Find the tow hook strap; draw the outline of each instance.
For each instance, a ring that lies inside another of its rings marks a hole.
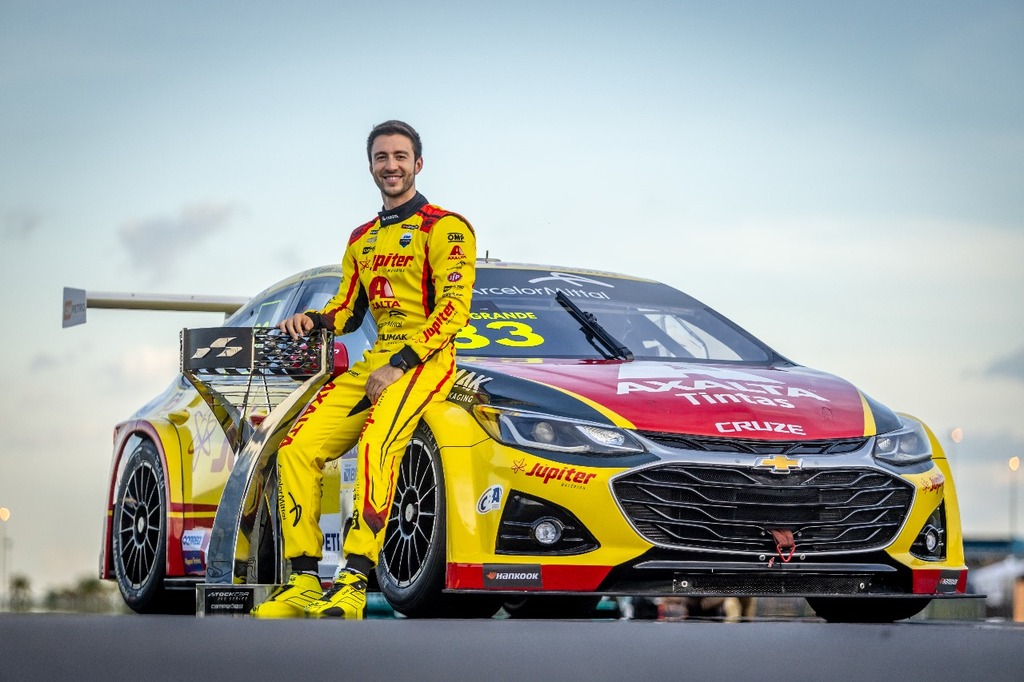
[[[772,535],[776,545],[776,549],[779,556],[783,563],[788,563],[792,558],[796,549],[795,539],[792,531],[784,529],[769,529]],[[784,553],[788,548],[788,554]]]

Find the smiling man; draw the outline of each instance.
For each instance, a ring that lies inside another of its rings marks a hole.
[[[431,204],[416,189],[416,175],[424,168],[419,134],[407,124],[393,119],[375,126],[366,141],[371,173],[384,205],[376,218],[352,232],[345,251],[339,291],[322,309],[296,314],[279,326],[294,338],[325,327],[340,335],[357,329],[368,309],[380,330],[375,345],[345,373],[326,384],[285,436],[278,452],[279,502],[284,554],[291,567],[290,579],[252,612],[261,618],[318,617],[363,618],[365,610],[367,577],[376,564],[383,543],[401,458],[423,411],[433,402],[445,400],[455,378],[455,335],[468,321],[475,274],[476,244],[473,229],[463,217]],[[319,526],[322,474],[325,463],[341,455],[357,444],[358,466],[354,494],[354,514],[343,545],[345,568],[338,573],[332,587],[324,593],[317,573],[324,540]]]

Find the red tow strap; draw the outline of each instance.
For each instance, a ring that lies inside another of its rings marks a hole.
[[[796,547],[795,539],[792,531],[784,529],[769,529],[776,544],[776,549],[780,559],[785,563],[789,562],[795,553]],[[788,554],[784,553],[788,548]]]

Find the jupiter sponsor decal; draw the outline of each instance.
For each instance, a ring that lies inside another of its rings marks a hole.
[[[921,485],[922,492],[929,493],[941,491],[944,485],[944,477],[941,473],[930,475]]]
[[[571,466],[545,465],[538,462],[528,463],[524,460],[515,460],[512,469],[514,473],[525,473],[525,476],[539,478],[545,484],[556,482],[568,487],[584,487],[590,483],[598,474]]]

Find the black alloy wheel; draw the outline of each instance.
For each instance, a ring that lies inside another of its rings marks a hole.
[[[164,584],[166,573],[167,510],[164,470],[155,446],[150,440],[141,440],[128,457],[118,489],[114,508],[112,550],[116,580],[125,603],[138,613],[181,613],[189,601],[194,601],[194,594],[169,593]]]
[[[378,582],[383,593],[393,608],[408,617],[417,618],[443,617],[452,618],[476,618],[493,616],[501,606],[500,597],[488,595],[448,595],[443,593],[446,568],[446,516],[443,473],[438,446],[433,434],[425,424],[420,423],[407,447],[400,465],[397,486],[385,533],[385,539],[376,570]]]

